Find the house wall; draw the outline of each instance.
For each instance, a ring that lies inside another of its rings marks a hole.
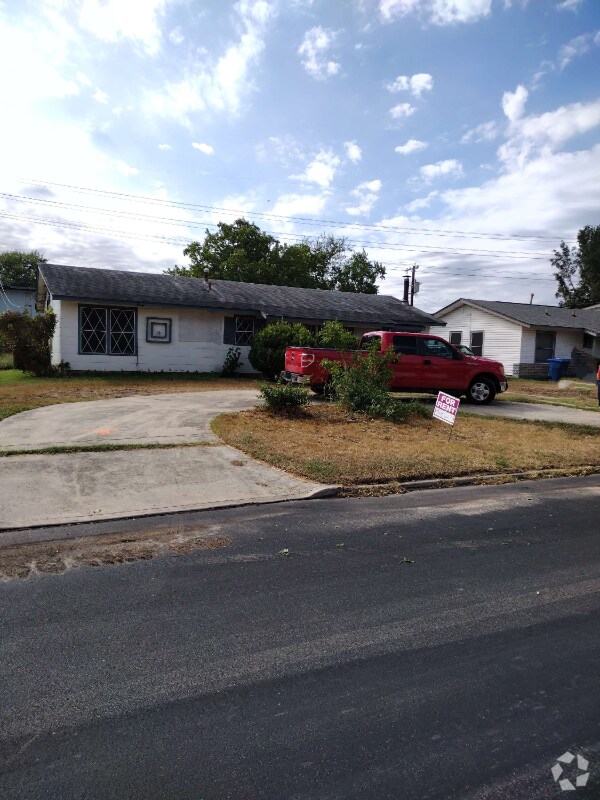
[[[513,365],[520,361],[522,328],[519,324],[511,322],[481,310],[465,305],[439,317],[446,323],[446,327],[430,326],[429,332],[449,340],[451,332],[462,331],[462,344],[469,346],[471,331],[484,331],[483,352],[483,357],[499,361],[504,364],[507,375],[513,375]]]
[[[36,314],[35,305],[35,290],[5,288],[4,292],[0,291],[0,313],[4,313],[5,311],[22,312],[26,310],[33,316]]]
[[[583,343],[583,333],[580,331],[556,330],[555,358],[570,358],[574,347],[581,348]],[[523,329],[520,362],[532,364],[535,363],[535,351],[536,329]]]
[[[52,300],[51,305],[57,315],[57,324],[53,340],[52,355],[53,363],[68,362],[72,370],[83,371],[196,371],[205,372],[220,371],[230,345],[223,343],[225,313],[196,310],[142,307],[138,308],[137,323],[137,355],[133,356],[79,354],[79,306],[78,302]],[[170,343],[146,342],[146,321],[148,317],[172,319]],[[242,358],[241,372],[253,372],[247,358],[250,347],[240,347]]]

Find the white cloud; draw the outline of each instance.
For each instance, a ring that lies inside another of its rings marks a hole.
[[[472,142],[477,143],[494,140],[498,135],[498,129],[495,121],[491,121],[482,123],[467,131],[460,140],[462,144],[467,144]]]
[[[166,143],[162,143],[158,145],[158,149],[165,151],[167,151],[172,150],[172,146],[170,144]]]
[[[561,2],[558,2],[556,6],[558,10],[566,10],[577,11],[579,7],[583,2],[583,0],[561,0]]]
[[[214,63],[209,63],[206,56],[184,71],[184,76],[181,81],[169,83],[163,91],[149,94],[149,109],[157,114],[190,126],[189,115],[204,112],[225,113],[235,117],[240,113],[243,103],[254,88],[250,70],[258,61],[264,49],[264,40],[273,12],[273,6],[264,0],[239,0],[234,7],[234,23],[239,35],[237,41],[232,42]]]
[[[161,41],[161,21],[171,0],[111,0],[79,0],[78,25],[103,41],[110,42],[117,42],[121,40],[130,40],[139,45],[150,55],[156,55],[160,49]]]
[[[379,5],[379,12],[381,17],[384,21],[388,22],[397,17],[406,16],[418,8],[420,0],[380,0]]]
[[[334,43],[337,35],[335,31],[318,26],[306,31],[302,42],[298,49],[298,53],[302,58],[302,63],[309,75],[318,80],[322,80],[339,73],[340,66],[338,62],[328,58],[328,52]]]
[[[524,86],[519,85],[514,92],[507,91],[503,94],[502,101],[502,108],[507,118],[512,122],[516,121],[523,113],[528,96],[528,91]]]
[[[379,0],[379,12],[382,22],[390,22],[397,18],[405,16],[414,12],[422,15],[435,25],[448,25],[458,23],[469,23],[489,15],[491,11],[491,0]]]
[[[98,88],[97,88],[95,92],[92,96],[94,100],[102,104],[108,104],[109,99],[109,95],[105,92]]]
[[[394,119],[399,119],[408,117],[415,113],[416,108],[409,103],[401,103],[391,108],[389,112]]]
[[[491,0],[433,0],[431,7],[431,21],[436,24],[441,25],[446,25],[456,23],[462,23],[473,22],[483,17],[488,16],[491,12]]]
[[[427,73],[418,73],[411,76],[401,75],[396,78],[392,83],[388,84],[386,88],[393,93],[401,91],[410,91],[412,95],[418,98],[425,92],[431,91],[433,87],[433,79],[431,75]]]
[[[344,143],[347,158],[354,163],[358,163],[362,157],[362,153],[361,149],[358,144],[354,141],[349,141]]]
[[[589,51],[591,47],[600,45],[600,31],[594,33],[587,33],[574,38],[560,48],[558,59],[558,66],[560,70],[564,69],[575,57],[580,57]]]
[[[287,194],[279,196],[272,210],[273,214],[284,216],[292,216],[304,214],[311,215],[315,215],[322,212],[327,202],[327,195],[323,194],[319,195],[303,194]]]
[[[382,187],[382,182],[378,179],[367,181],[360,184],[350,193],[353,197],[357,198],[357,202],[354,206],[346,207],[346,212],[352,216],[362,216],[366,215],[370,212],[377,201],[379,193]]]
[[[525,117],[512,124],[509,139],[498,149],[498,156],[510,169],[521,169],[532,158],[544,153],[552,152],[574,136],[584,133],[600,125],[600,99],[587,104],[576,103],[536,116]]]
[[[134,176],[140,173],[138,169],[129,165],[122,161],[118,160],[114,162],[114,165],[121,174],[125,176]]]
[[[463,170],[462,165],[457,159],[447,159],[434,163],[425,165],[420,168],[420,173],[424,180],[429,181],[442,177],[446,177],[457,178],[463,176]]]
[[[400,145],[394,148],[395,152],[402,155],[405,155],[420,151],[427,147],[427,143],[420,140],[410,138],[404,145]]]
[[[307,165],[303,173],[290,176],[292,179],[299,180],[306,183],[314,183],[326,189],[332,182],[337,169],[340,164],[340,158],[328,149],[321,149],[311,162]]]
[[[412,201],[405,205],[406,210],[412,213],[413,212],[430,206],[431,202],[439,195],[438,189],[433,191],[429,192],[427,196],[422,198],[418,198]]]
[[[210,155],[214,154],[214,149],[211,145],[204,143],[192,142],[192,147],[197,150],[203,153],[203,154]]]
[[[178,46],[184,42],[185,38],[180,28],[176,26],[169,34],[169,39],[172,44]]]

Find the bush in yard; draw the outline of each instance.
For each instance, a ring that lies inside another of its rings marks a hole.
[[[326,322],[317,334],[316,339],[317,346],[331,349],[342,350],[354,350],[358,348],[359,342],[359,338],[345,328],[338,320]]]
[[[22,313],[7,311],[0,315],[0,348],[9,350],[13,355],[14,368],[33,373],[37,376],[46,376],[56,374],[56,370],[51,364],[51,351],[50,344],[56,325],[56,315],[51,311],[47,311],[43,314],[33,317],[26,312]]]
[[[303,325],[298,323],[294,324],[286,322],[276,322],[270,324],[255,334],[248,356],[251,365],[269,379],[274,380],[284,368],[286,348],[290,346],[314,346],[314,338],[311,332]]]
[[[399,357],[390,346],[386,352],[382,354],[372,350],[353,355],[347,363],[343,363],[324,360],[323,364],[330,374],[329,386],[332,397],[343,407],[350,411],[363,413],[370,416],[381,418],[394,422],[403,422],[415,414],[424,415],[430,413],[422,403],[401,403],[389,395],[388,390],[392,377],[392,371],[390,364],[397,362]]]
[[[311,402],[308,393],[304,390],[289,383],[279,383],[275,385],[262,385],[260,393],[264,401],[263,407],[275,414],[291,416],[298,414],[302,408],[306,406]]]
[[[233,377],[242,365],[241,356],[241,351],[239,347],[229,347],[226,355],[222,369],[222,375],[225,377]]]

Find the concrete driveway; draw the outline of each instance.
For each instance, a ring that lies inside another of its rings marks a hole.
[[[566,423],[596,427],[600,428],[600,412],[542,404],[535,404],[505,401],[501,400],[486,406],[477,406],[470,404],[461,404],[461,411],[485,416],[535,421]]]
[[[182,442],[217,441],[209,426],[211,419],[221,413],[249,408],[257,402],[258,392],[251,390],[221,390],[214,391],[175,393],[53,405],[21,413],[0,422],[0,450],[33,450],[56,445],[83,445],[103,443],[126,444],[178,444]]]
[[[251,460],[235,449],[222,444],[209,428],[210,420],[219,413],[247,408],[255,404],[257,392],[226,390],[210,392],[169,394],[57,405],[22,413],[0,423],[0,450],[33,450],[55,445],[156,443],[180,445],[185,442],[194,442],[200,446],[150,450],[54,454],[16,455],[0,459],[0,530],[33,526],[125,517],[310,497],[327,493],[328,487],[292,477],[286,473]]]

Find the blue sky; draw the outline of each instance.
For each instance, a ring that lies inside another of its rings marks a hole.
[[[182,247],[214,224],[244,215],[289,243],[325,232],[346,237],[388,266],[382,292],[399,294],[405,267],[418,262],[421,289],[417,305],[432,311],[461,296],[529,302],[556,303],[548,259],[561,238],[571,242],[581,226],[600,223],[600,2],[589,0],[224,0],[0,0],[0,63],[5,121],[0,132],[0,248],[40,249],[52,262],[154,271],[183,262]]]

